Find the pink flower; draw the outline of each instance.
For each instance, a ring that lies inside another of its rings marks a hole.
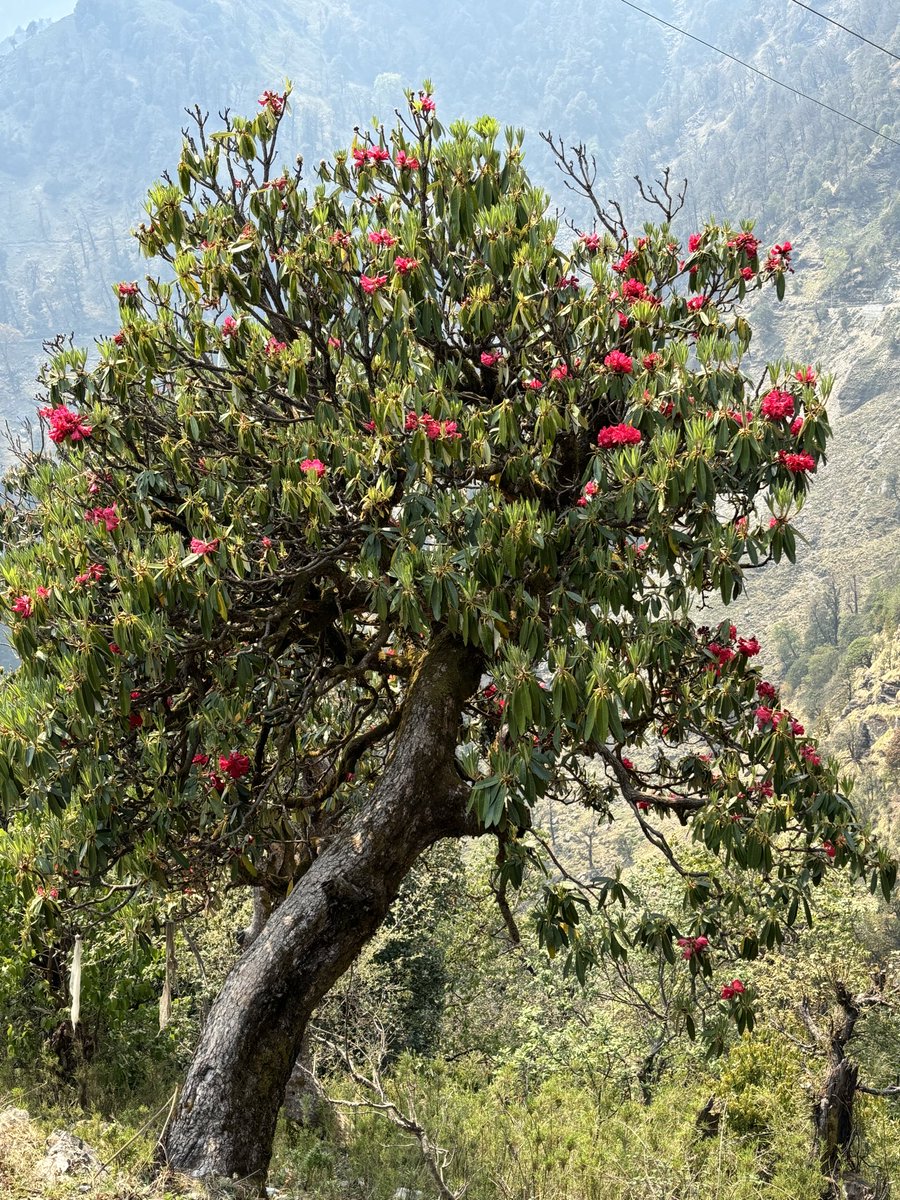
[[[428,113],[434,112],[436,106],[433,97],[427,93],[420,92],[419,106],[423,112]]]
[[[742,277],[745,281],[750,281],[754,276],[754,272],[752,268],[748,266],[744,266],[746,267],[741,268],[740,273]]]
[[[699,247],[702,241],[703,235],[702,233],[694,233],[689,236],[688,243],[688,247],[689,253],[694,253]]]
[[[306,458],[300,464],[301,471],[306,472],[314,472],[317,478],[321,479],[326,473],[327,468],[323,462],[317,458],[312,459]]]
[[[528,390],[536,391],[541,389],[543,385],[541,381],[537,379],[530,379],[530,380],[523,381],[522,387]]]
[[[735,979],[729,984],[723,986],[721,993],[721,998],[727,1000],[733,999],[736,996],[743,994],[745,991],[745,986],[740,979]]]
[[[118,346],[123,345],[125,340],[125,335],[123,331],[120,331],[114,334],[112,339],[114,343]]]
[[[630,770],[634,770],[634,764],[630,759],[623,755],[621,759],[622,764],[626,769]]]
[[[651,806],[649,801],[643,800],[638,800],[636,804],[637,809],[641,811],[648,811]]]
[[[265,90],[259,98],[258,103],[261,107],[268,108],[275,116],[280,116],[283,111],[286,99],[286,95],[281,95],[270,90]]]
[[[222,336],[225,338],[229,338],[235,335],[238,329],[238,324],[235,318],[229,315],[230,316],[226,316],[222,324]]]
[[[789,240],[780,245],[775,245],[769,253],[763,268],[769,274],[787,271],[793,271],[791,265],[791,255],[793,248]]]
[[[592,253],[596,252],[599,248],[602,241],[596,232],[584,233],[579,237],[585,249]]]
[[[267,341],[264,347],[265,354],[270,358],[280,354],[287,350],[287,344],[272,336]]]
[[[586,497],[582,496],[577,499],[576,504],[579,507],[586,507],[588,502]]]
[[[563,277],[556,285],[559,290],[572,289],[577,289],[579,285],[579,281],[576,275],[565,277]]]
[[[93,563],[88,566],[86,571],[74,577],[74,585],[89,584],[99,581],[105,573],[105,567],[101,564],[97,563]]]
[[[108,533],[113,531],[120,525],[120,518],[116,511],[116,504],[111,506],[103,507],[96,507],[85,512],[85,520],[94,525],[104,525]]]
[[[192,758],[192,765],[207,766],[210,760],[210,755],[198,751]]]
[[[756,708],[755,713],[756,720],[760,728],[762,728],[773,723],[774,717],[774,713],[771,707],[761,705]]]
[[[327,338],[327,346],[331,349],[340,349],[342,344],[339,338],[332,335]]]
[[[396,154],[396,163],[401,169],[414,170],[418,170],[420,166],[418,158],[409,156],[402,150]]]
[[[204,541],[198,538],[192,538],[190,544],[190,552],[199,555],[204,555],[214,553],[218,550],[220,543],[220,538],[215,538],[210,541]]]
[[[642,360],[643,367],[649,372],[654,372],[658,367],[661,361],[661,356],[655,352],[651,352],[644,356]]]
[[[752,258],[756,257],[758,251],[759,243],[758,239],[750,232],[744,231],[737,235],[727,243],[728,247],[736,249],[746,254],[748,258]]]
[[[502,354],[498,352],[482,352],[480,356],[481,365],[485,367],[492,367],[502,360]]]
[[[590,480],[585,484],[584,493],[587,497],[593,497],[599,492],[599,485],[594,480]]]
[[[250,771],[250,760],[246,755],[233,750],[228,756],[219,756],[219,769],[233,780],[237,780],[243,777]]]
[[[37,598],[41,599],[45,599],[49,597],[51,593],[50,589],[43,586],[39,585],[36,590],[36,594]]]
[[[561,364],[561,365],[553,368],[550,373],[550,379],[554,381],[561,381],[566,379],[569,375],[567,364]]]
[[[814,746],[807,744],[800,748],[800,756],[808,763],[812,766],[820,766],[822,761]]]
[[[363,290],[366,294],[371,295],[386,284],[388,280],[388,276],[384,274],[371,277],[365,274],[361,274],[360,279],[360,283]]]
[[[386,228],[379,231],[369,232],[367,236],[370,243],[381,246],[389,247],[395,245],[397,240]]]
[[[804,368],[798,369],[795,373],[795,378],[802,383],[806,385],[811,386],[815,384],[817,380],[817,376],[815,371],[808,366]]]
[[[703,295],[697,295],[690,298],[687,302],[687,308],[691,311],[698,311],[702,309],[707,302],[707,297]]]
[[[377,163],[385,162],[390,160],[390,155],[389,151],[382,147],[372,147],[368,152],[369,159]]]
[[[622,287],[621,294],[624,299],[634,302],[650,298],[650,294],[645,284],[637,279],[631,278],[624,281]]]
[[[33,614],[33,600],[27,595],[21,595],[14,600],[11,606],[12,611],[24,619],[30,618]]]
[[[794,417],[794,400],[790,393],[774,388],[763,399],[761,407],[762,415],[771,420],[790,418]]]
[[[142,727],[144,723],[144,717],[139,713],[133,712],[129,714],[129,725],[131,729],[136,729]]]
[[[89,438],[92,433],[92,427],[85,423],[84,417],[74,412],[65,405],[61,405],[55,408],[46,407],[39,409],[39,415],[48,421],[50,438],[55,444],[59,444],[68,439],[74,443]]]
[[[803,417],[797,416],[790,426],[790,431],[793,436],[797,437],[803,429]]]
[[[606,427],[599,431],[597,439],[598,445],[602,448],[608,448],[623,445],[634,445],[641,442],[642,436],[639,430],[632,426],[625,423]]]
[[[110,652],[115,655],[121,655],[121,650],[116,642],[110,642],[108,645]]]
[[[761,647],[759,641],[754,637],[748,639],[742,638],[738,639],[738,651],[747,658],[752,657],[760,653]]]
[[[773,684],[766,681],[761,681],[757,686],[756,691],[760,699],[767,699],[773,701],[777,700],[777,691]]]
[[[789,453],[784,451],[780,451],[778,457],[779,463],[791,472],[796,474],[815,471],[816,467],[816,462],[812,455],[808,453]]]
[[[604,361],[604,365],[613,373],[622,375],[631,374],[633,369],[633,359],[628,355],[618,350],[614,350],[605,356]]]
[[[833,860],[836,856],[836,848],[832,842],[827,840],[822,843],[822,849],[829,858]]]
[[[135,296],[138,291],[138,285],[134,282],[130,283],[122,282],[117,285],[116,290],[120,298],[127,298]]]
[[[623,275],[627,273],[631,265],[638,256],[636,251],[626,251],[618,261],[612,264],[612,270],[617,273]]]
[[[394,266],[398,274],[404,275],[418,268],[420,260],[410,257],[399,256],[395,258]]]

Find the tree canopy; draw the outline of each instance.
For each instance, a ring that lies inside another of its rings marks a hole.
[[[826,449],[828,377],[804,363],[782,362],[750,376],[747,292],[786,290],[791,243],[763,251],[751,225],[706,224],[682,246],[671,226],[678,203],[656,190],[661,219],[634,236],[595,196],[589,160],[558,146],[563,175],[597,215],[593,229],[567,229],[525,172],[521,133],[488,118],[442,126],[428,88],[414,94],[394,127],[357,131],[351,148],[318,165],[317,183],[277,161],[277,132],[289,95],[266,92],[253,119],[230,116],[216,132],[198,112],[176,173],[153,186],[138,240],[160,274],[117,284],[122,327],[91,354],[59,342],[43,373],[42,427],[53,444],[23,448],[5,487],[3,571],[12,641],[22,664],[0,690],[0,795],[32,915],[141,887],[188,910],[208,904],[228,880],[287,895],[348,816],[364,810],[387,765],[429,646],[452,644],[481,680],[466,699],[454,762],[476,828],[497,835],[502,884],[520,880],[535,806],[550,791],[608,818],[630,817],[682,877],[686,906],[682,926],[633,906],[617,877],[547,885],[538,931],[551,953],[564,952],[579,976],[598,953],[622,954],[633,940],[709,972],[717,940],[749,958],[778,942],[833,864],[889,891],[896,867],[856,820],[844,783],[757,670],[754,632],[693,617],[698,605],[739,595],[748,571],[795,552],[793,520]],[[579,936],[579,910],[588,904],[609,917],[595,940]],[[697,846],[688,852],[666,833],[673,820],[689,827]]]

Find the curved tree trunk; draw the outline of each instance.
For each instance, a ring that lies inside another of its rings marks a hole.
[[[478,832],[467,810],[467,791],[453,767],[462,705],[478,686],[480,671],[477,658],[458,643],[442,637],[427,654],[411,686],[390,759],[365,811],[327,846],[231,971],[209,1014],[173,1120],[161,1148],[162,1158],[174,1169],[197,1176],[222,1176],[264,1182],[278,1114],[307,1022],[314,1008],[377,930],[409,869],[427,847],[440,838]]]

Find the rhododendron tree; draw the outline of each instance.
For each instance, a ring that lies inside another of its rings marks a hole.
[[[597,215],[596,227],[569,238],[524,170],[521,134],[488,118],[443,129],[427,86],[391,131],[377,126],[319,167],[316,183],[277,164],[276,137],[286,97],[264,91],[257,114],[212,133],[200,117],[173,177],[153,187],[138,241],[166,270],[118,288],[121,328],[92,356],[62,344],[43,372],[51,446],[25,456],[9,478],[3,567],[8,625],[22,664],[0,693],[0,786],[6,822],[27,822],[42,846],[20,866],[22,889],[55,888],[55,905],[88,905],[97,888],[132,887],[198,912],[229,884],[254,888],[261,917],[210,1015],[164,1144],[169,1162],[198,1174],[264,1175],[281,1098],[310,1013],[379,925],[413,861],[440,837],[495,836],[503,886],[515,886],[534,855],[529,833],[536,806],[551,793],[582,803],[600,819],[632,820],[684,883],[680,928],[643,914],[615,875],[582,893],[548,883],[538,925],[541,942],[580,977],[597,958],[641,944],[694,974],[777,945],[828,871],[841,868],[889,890],[895,866],[858,825],[844,786],[754,667],[763,631],[698,625],[690,605],[712,594],[731,602],[753,569],[795,552],[794,518],[826,447],[828,375],[785,361],[752,378],[743,367],[752,332],[740,308],[748,288],[783,287],[792,247],[782,242],[764,260],[752,229],[710,223],[682,250],[669,217],[632,238],[564,155],[560,161]],[[686,834],[704,847],[703,868],[685,866],[679,854]]]

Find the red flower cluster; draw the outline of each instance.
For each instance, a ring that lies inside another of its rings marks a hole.
[[[742,981],[738,979],[734,979],[731,983],[724,986],[721,991],[721,998],[724,1000],[730,1000],[739,995],[745,993],[745,986]]]
[[[433,97],[429,93],[419,92],[419,106],[422,112],[429,113],[434,112],[436,107]]]
[[[599,491],[599,485],[594,481],[590,480],[585,485],[583,496],[578,499],[577,504],[580,507],[585,507],[588,503]]]
[[[728,241],[727,246],[730,248],[742,251],[751,259],[756,257],[758,252],[759,241],[752,233],[744,231],[740,233],[734,238]]]
[[[633,361],[631,356],[618,350],[614,350],[605,356],[604,361],[604,365],[613,373],[622,375],[631,374],[633,369]]]
[[[282,113],[285,105],[286,95],[281,95],[270,90],[265,90],[258,100],[259,105],[270,110],[275,115],[279,117]]]
[[[439,421],[426,411],[420,416],[411,411],[406,415],[405,428],[406,432],[414,432],[419,429],[423,430],[429,440],[458,440],[463,436],[458,430],[457,422],[448,420]]]
[[[531,379],[529,380],[525,380],[522,385],[524,389],[535,391],[540,390],[543,386],[542,382],[537,379]]]
[[[601,240],[597,233],[593,232],[580,235],[580,239],[585,249],[592,253],[596,252],[600,248]]]
[[[55,408],[46,407],[39,409],[39,416],[48,421],[50,440],[57,444],[61,443],[67,439],[76,442],[91,437],[92,427],[85,423],[84,417],[74,412],[65,405],[61,405]]]
[[[130,283],[122,282],[117,285],[116,290],[120,298],[129,298],[135,296],[138,291],[138,285],[134,282]]]
[[[738,651],[743,655],[749,658],[754,656],[760,653],[761,647],[759,641],[754,637],[748,639],[742,638],[738,638]]]
[[[21,595],[15,599],[11,606],[13,612],[25,619],[30,618],[33,614],[33,602],[30,596],[26,595]]]
[[[599,431],[597,439],[598,445],[602,448],[608,448],[623,445],[631,445],[641,443],[642,435],[640,431],[631,425],[623,423],[603,428]]]
[[[369,276],[363,273],[360,277],[360,284],[363,290],[366,294],[371,295],[385,285],[388,280],[388,276],[384,274],[373,276]]]
[[[816,462],[813,456],[807,452],[795,453],[788,452],[781,450],[778,456],[779,463],[794,474],[816,471]]]
[[[229,315],[230,316],[226,316],[222,324],[222,337],[229,338],[236,334],[238,329],[238,324],[235,318]]]
[[[682,957],[687,960],[706,951],[709,945],[708,939],[705,936],[701,935],[695,938],[683,937],[678,939],[677,944],[682,950]]]
[[[800,748],[800,755],[810,766],[820,766],[822,761],[821,758],[816,751],[815,747],[810,744],[806,744]]]
[[[250,770],[250,760],[246,755],[233,750],[228,756],[219,756],[219,769],[233,780],[242,779]]]
[[[192,759],[192,764],[194,765],[207,766],[210,760],[210,756],[204,753],[196,753]]]
[[[266,355],[271,358],[287,350],[287,344],[272,336],[266,342],[264,349]]]
[[[404,275],[418,268],[420,260],[410,257],[399,256],[395,258],[394,264],[397,274]]]
[[[382,230],[369,232],[367,236],[370,243],[381,246],[389,247],[395,245],[397,240],[386,228],[380,229]]]
[[[793,418],[795,409],[794,400],[790,393],[774,388],[763,399],[761,407],[762,415],[771,420]]]
[[[765,681],[761,681],[757,686],[756,691],[760,699],[768,699],[773,701],[777,699],[777,692],[775,686],[769,682]]]
[[[390,160],[390,155],[388,151],[380,147],[357,147],[352,149],[352,155],[354,162],[354,168],[358,170],[362,169],[368,162],[381,163]]]
[[[306,472],[313,472],[320,479],[325,475],[327,469],[324,463],[317,458],[311,459],[307,458],[301,461],[300,466],[301,471]]]
[[[711,642],[707,647],[709,651],[716,659],[720,669],[735,658],[735,651],[730,647],[724,646],[717,642]],[[712,663],[708,669],[715,669]]]
[[[702,241],[703,235],[702,233],[694,233],[689,236],[688,243],[688,247],[689,253],[694,253],[699,247]]]
[[[655,352],[651,352],[644,356],[642,360],[643,367],[649,372],[654,372],[658,367],[661,361],[661,356]]]
[[[74,585],[90,584],[99,581],[105,573],[106,568],[102,564],[96,563],[91,563],[85,571],[74,578]]]
[[[612,264],[612,270],[618,274],[625,275],[632,264],[638,256],[636,251],[629,251],[625,252],[619,260]]]
[[[579,286],[579,281],[576,275],[565,277],[563,277],[556,285],[559,290],[572,289],[577,289]]]
[[[220,538],[215,538],[210,541],[204,541],[198,538],[192,538],[190,544],[190,552],[195,554],[202,555],[214,553],[218,550],[220,543]]]
[[[815,371],[808,366],[804,368],[798,369],[795,373],[795,378],[803,384],[811,386],[815,384],[817,380],[817,376]]]
[[[793,248],[789,240],[780,245],[776,244],[769,253],[764,266],[765,271],[771,273],[787,271],[794,272],[791,263],[791,255]]]
[[[562,364],[553,368],[550,373],[550,379],[553,381],[562,381],[569,377],[569,372],[566,364]]]
[[[704,295],[697,295],[690,298],[687,302],[687,307],[689,311],[699,311],[706,305],[708,298]]]
[[[97,526],[103,524],[108,532],[114,531],[120,523],[120,519],[117,513],[115,503],[111,506],[103,507],[96,507],[85,512],[85,520],[90,523]]]
[[[827,840],[822,843],[822,849],[829,858],[833,860],[836,856],[836,848],[832,842]]]
[[[482,366],[487,367],[493,367],[503,358],[502,354],[498,352],[482,352],[480,355],[480,361]]]
[[[418,170],[420,166],[418,158],[414,156],[409,156],[402,150],[396,154],[396,163],[401,169],[414,170]]]
[[[797,437],[803,429],[803,418],[799,416],[791,423],[790,429],[791,435]]]

